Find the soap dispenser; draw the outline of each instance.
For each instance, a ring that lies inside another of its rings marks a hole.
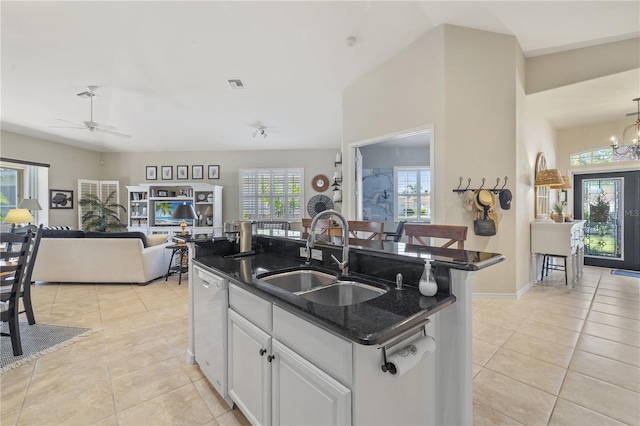
[[[419,290],[422,295],[427,296],[434,296],[437,292],[438,288],[431,270],[431,260],[427,259],[425,261],[425,267],[419,282]]]

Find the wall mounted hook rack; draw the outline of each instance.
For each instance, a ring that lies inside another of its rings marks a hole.
[[[467,190],[476,191],[484,188],[487,179],[483,177],[481,186],[478,188],[470,188],[471,184],[471,178],[467,178],[467,186],[464,188],[462,188],[463,177],[459,177],[459,184],[457,188],[452,191],[461,194],[467,191]],[[504,183],[499,189],[501,178],[496,178],[496,182],[495,186],[491,189],[487,189],[495,194],[499,194],[503,190],[504,190],[507,184],[508,178],[506,175],[504,179]]]

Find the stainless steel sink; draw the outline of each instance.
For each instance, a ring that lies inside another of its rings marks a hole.
[[[297,293],[307,291],[317,287],[328,285],[336,282],[336,276],[315,270],[304,269],[284,272],[268,275],[256,277],[260,280],[290,292]]]
[[[347,306],[367,301],[385,294],[387,291],[383,289],[357,282],[351,281],[341,281],[322,287],[316,288],[299,294],[299,296],[316,303],[331,306]]]

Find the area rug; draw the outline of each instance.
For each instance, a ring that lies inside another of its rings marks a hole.
[[[29,361],[54,351],[77,341],[97,331],[92,329],[39,324],[30,325],[26,322],[20,322],[20,332],[23,354],[19,356],[14,356],[10,337],[6,336],[2,336],[0,343],[1,354],[0,367],[0,373],[10,370]],[[8,323],[5,322],[1,324],[0,329],[3,333],[8,333]]]
[[[640,272],[636,272],[623,270],[613,270],[612,269],[611,274],[616,275],[627,276],[631,277],[640,278]]]

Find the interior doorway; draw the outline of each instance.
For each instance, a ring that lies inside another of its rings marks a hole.
[[[624,171],[581,174],[574,176],[574,206],[575,218],[585,219],[585,264],[590,265],[617,269],[640,270],[640,171]]]

